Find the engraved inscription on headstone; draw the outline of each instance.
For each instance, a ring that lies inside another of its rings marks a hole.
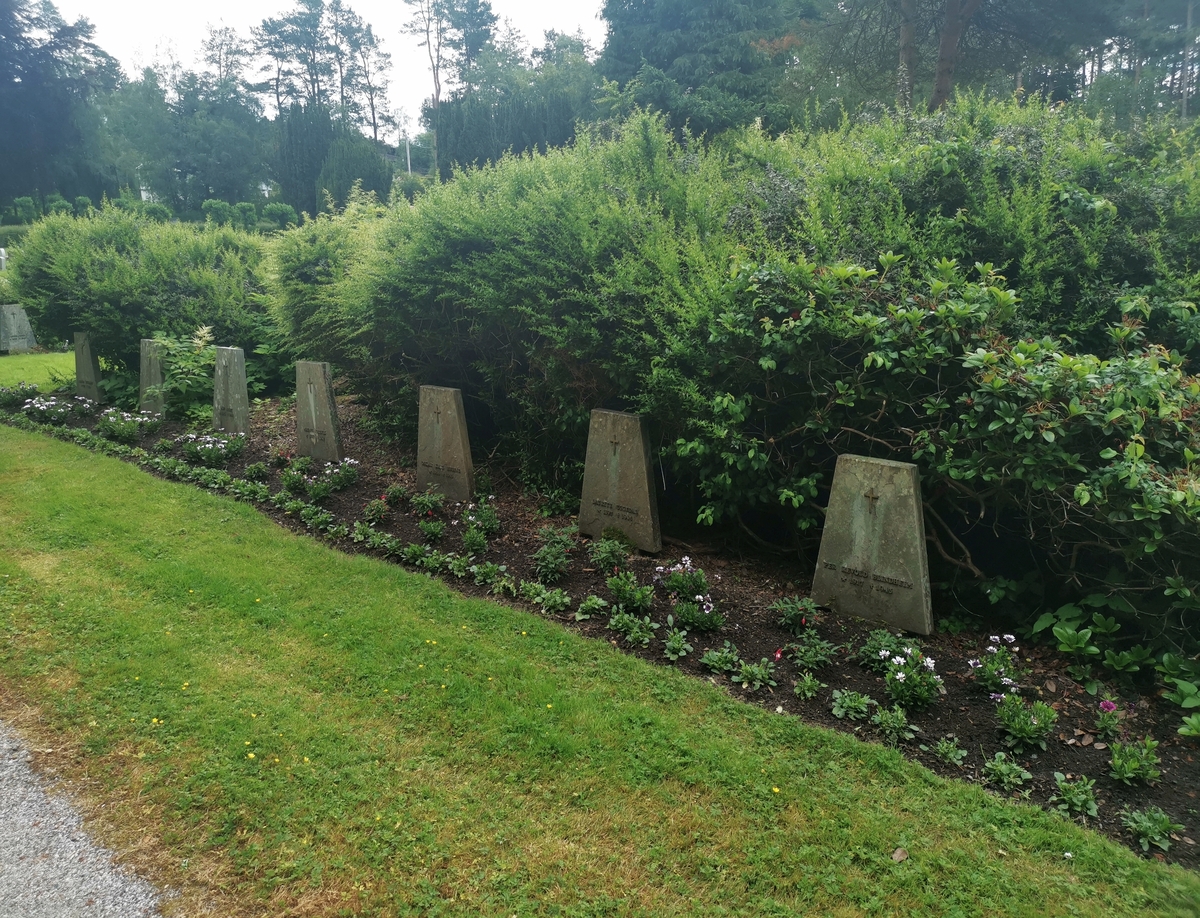
[[[98,403],[103,402],[103,395],[99,385],[101,377],[98,358],[92,350],[87,332],[74,332],[75,349],[76,391],[77,395],[90,399]]]
[[[578,523],[580,533],[599,538],[606,529],[615,528],[624,533],[634,545],[648,552],[659,552],[662,548],[656,494],[651,471],[651,456],[646,421],[641,415],[598,409],[592,411],[586,455],[583,488]]]
[[[862,617],[921,634],[933,631],[923,512],[917,466],[911,464],[843,454],[838,460],[826,515],[812,593],[814,601],[832,607],[837,613]]]
[[[140,339],[140,350],[139,403],[140,410],[163,415],[165,408],[165,400],[162,390],[164,380],[163,367],[164,345],[151,339]],[[146,393],[151,390],[151,394]]]
[[[424,490],[432,486],[453,501],[470,501],[474,492],[474,476],[468,432],[460,389],[431,386],[422,386],[420,390],[418,432],[417,475],[417,488]]]
[[[229,347],[217,347],[214,380],[213,429],[229,434],[249,434],[249,406],[244,353],[243,348]]]
[[[38,345],[25,310],[20,305],[2,305],[0,309],[0,350],[12,354],[29,352]]]
[[[329,363],[322,362],[296,361],[297,390],[297,431],[298,453],[321,462],[336,462],[342,460],[340,432]]]

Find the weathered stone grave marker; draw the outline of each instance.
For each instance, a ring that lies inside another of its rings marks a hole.
[[[645,418],[636,414],[598,409],[592,411],[585,462],[584,478],[578,524],[580,533],[599,538],[607,528],[615,528],[624,533],[636,547],[648,552],[658,553],[662,548],[656,493],[651,473],[651,455]]]
[[[12,354],[29,352],[38,345],[25,310],[20,305],[2,305],[0,309],[0,350]]]
[[[916,465],[851,455],[839,456],[827,509],[811,598],[843,615],[852,615],[922,634],[932,633],[931,603],[923,512],[918,472]]]
[[[336,462],[342,460],[339,423],[333,389],[330,365],[324,362],[296,361],[297,383],[297,437],[299,454],[323,462]]]
[[[469,439],[460,389],[431,386],[422,386],[420,390],[418,431],[417,486],[421,491],[433,486],[452,501],[470,501],[474,492],[474,476]]]
[[[164,345],[151,339],[140,339],[139,409],[161,415],[165,410],[165,397],[161,388],[164,381],[163,367]],[[155,390],[148,395],[147,390]]]
[[[87,398],[98,403],[103,402],[103,393],[99,386],[101,377],[98,358],[92,350],[87,332],[74,332],[75,349],[76,389],[77,395]]]
[[[244,353],[243,348],[229,347],[217,347],[214,380],[213,429],[230,434],[249,434],[249,406]]]
[[[8,257],[7,252],[5,248],[0,247],[0,271],[7,270],[7,265]]]

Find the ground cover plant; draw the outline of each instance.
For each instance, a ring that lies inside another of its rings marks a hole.
[[[248,505],[144,477],[143,472],[44,438],[0,427],[0,617],[6,636],[0,667],[5,699],[37,703],[63,754],[52,761],[100,782],[109,819],[164,848],[157,876],[239,908],[218,887],[226,883],[246,897],[241,913],[304,914],[337,910],[478,914],[496,908],[541,914],[547,904],[625,914],[795,913],[852,908],[935,915],[983,909],[995,914],[1050,914],[1075,909],[1112,914],[1185,914],[1200,894],[1195,875],[1149,862],[1035,808],[1004,803],[967,784],[944,781],[886,749],[746,706],[665,666],[655,667],[521,611],[454,595],[441,584],[365,557],[346,556],[281,531]]]

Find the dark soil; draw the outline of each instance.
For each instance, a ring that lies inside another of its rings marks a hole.
[[[818,614],[815,626],[822,637],[840,647],[833,662],[814,674],[826,685],[812,700],[801,700],[792,691],[799,670],[785,655],[776,663],[775,687],[750,692],[700,665],[705,651],[731,641],[745,660],[773,659],[793,639],[770,606],[782,597],[806,595],[812,572],[797,560],[759,554],[742,540],[701,545],[691,530],[674,539],[667,523],[664,553],[655,557],[635,553],[628,564],[642,585],[652,582],[656,569],[687,556],[708,574],[712,597],[729,622],[715,632],[689,634],[692,652],[673,664],[664,657],[661,635],[672,604],[662,588],[656,589],[651,617],[664,626],[647,648],[630,647],[607,628],[607,614],[577,623],[573,609],[590,593],[611,601],[606,572],[588,562],[587,539],[578,540],[567,575],[556,584],[572,596],[572,608],[553,617],[570,628],[661,665],[671,665],[722,687],[739,700],[796,715],[806,722],[856,734],[867,741],[880,741],[878,730],[867,721],[841,721],[830,712],[832,691],[849,688],[887,702],[883,678],[858,663],[856,653],[876,624]],[[1025,698],[1044,700],[1059,713],[1056,729],[1047,750],[1015,757],[1033,776],[1015,796],[1046,807],[1056,790],[1055,772],[1095,779],[1100,815],[1086,824],[1139,851],[1120,821],[1123,812],[1157,805],[1184,827],[1165,854],[1153,848],[1150,857],[1200,869],[1200,852],[1193,838],[1200,837],[1200,742],[1177,735],[1181,709],[1161,698],[1162,685],[1105,683],[1121,699],[1122,729],[1116,743],[1149,737],[1159,740],[1161,780],[1152,786],[1123,784],[1109,777],[1110,746],[1094,733],[1100,695],[1089,694],[1067,674],[1071,661],[1052,648],[1024,638],[1015,642],[1029,675],[1021,685]],[[991,699],[972,677],[966,661],[983,655],[990,633],[939,633],[918,640],[943,677],[945,694],[926,709],[909,713],[918,737],[900,746],[904,754],[945,777],[982,781],[981,764],[1006,748]],[[350,399],[339,398],[344,454],[361,462],[361,477],[355,485],[326,499],[321,505],[350,527],[361,518],[364,506],[396,483],[415,493],[414,450],[386,443],[366,429],[363,410]],[[572,525],[571,516],[544,516],[538,500],[497,469],[477,470],[477,479],[489,477],[502,527],[481,560],[502,564],[516,581],[535,579],[530,555],[541,545],[540,529]],[[287,403],[269,402],[255,408],[247,451],[227,470],[236,477],[250,464],[296,450],[294,414]],[[400,506],[375,528],[396,536],[403,545],[423,542],[416,514]],[[446,532],[437,549],[461,554],[461,506],[446,506]],[[962,766],[947,764],[932,753],[933,745],[951,735],[967,754]],[[493,597],[489,588],[445,574],[449,586],[465,595]],[[260,508],[286,528],[306,532],[303,522],[266,503]],[[374,553],[347,537],[333,543],[344,551]],[[543,615],[540,608],[516,599],[503,600]],[[273,494],[281,488],[275,468],[268,484]]]

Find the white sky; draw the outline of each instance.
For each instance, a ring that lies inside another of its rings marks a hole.
[[[200,47],[209,25],[231,27],[248,38],[251,27],[270,17],[277,17],[294,7],[292,0],[205,0],[201,2],[165,3],[161,0],[53,0],[65,19],[72,21],[85,16],[96,28],[95,39],[99,46],[119,60],[128,75],[136,76],[142,67],[173,56],[183,68],[199,68]],[[431,82],[425,50],[418,47],[416,38],[400,35],[400,28],[410,16],[410,8],[400,0],[349,0],[348,4],[370,25],[394,60],[390,96],[393,107],[400,108],[410,117],[412,133],[417,133],[421,102],[431,94]],[[492,0],[493,10],[502,23],[507,17],[530,45],[540,45],[545,30],[573,33],[580,30],[597,51],[602,47],[606,28],[598,16],[603,0]]]

